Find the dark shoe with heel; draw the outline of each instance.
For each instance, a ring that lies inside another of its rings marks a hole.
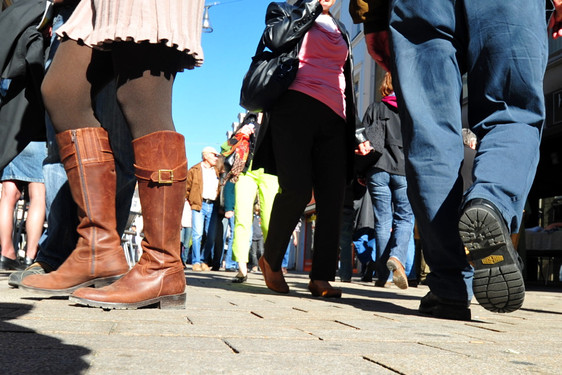
[[[284,278],[283,274],[281,270],[273,272],[269,264],[266,260],[264,256],[261,256],[258,262],[261,269],[266,284],[268,288],[276,292],[285,294],[289,292],[289,287],[286,282]]]
[[[525,288],[518,255],[511,241],[510,233],[502,216],[496,207],[490,202],[484,199],[473,199],[466,204],[458,224],[460,237],[465,247],[469,262],[474,268],[473,290],[475,298],[486,309],[493,312],[513,312],[522,306],[525,295]]]
[[[460,301],[443,298],[437,296],[431,292],[428,292],[421,300],[419,311],[425,314],[431,315],[437,318],[446,319],[467,321],[471,321],[471,313],[469,308],[470,302],[468,301]]]
[[[12,259],[2,256],[0,258],[0,270],[22,270],[26,267],[16,259]]]

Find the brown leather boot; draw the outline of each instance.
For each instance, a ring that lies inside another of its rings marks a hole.
[[[56,136],[62,161],[67,174],[72,196],[78,207],[79,223],[77,229],[79,237],[76,247],[64,263],[55,271],[42,275],[31,275],[23,279],[21,285],[23,289],[50,295],[68,295],[80,287],[107,285],[126,273],[129,269],[116,228],[115,203],[116,187],[116,178],[114,160],[107,133],[102,127],[97,128],[83,128],[61,132]]]
[[[136,162],[135,166],[144,225],[144,238],[141,244],[143,253],[138,263],[122,278],[111,285],[99,289],[83,288],[75,291],[70,297],[70,301],[79,304],[107,309],[132,309],[155,304],[162,308],[185,308],[185,289],[186,283],[183,264],[180,255],[180,233],[182,209],[186,190],[187,164],[183,135],[172,131],[159,131],[139,138],[133,141]]]

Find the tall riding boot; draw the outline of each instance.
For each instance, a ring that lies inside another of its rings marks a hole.
[[[114,158],[109,142],[107,133],[102,127],[97,128],[83,128],[61,132],[56,136],[62,161],[67,174],[72,196],[78,207],[79,223],[77,229],[79,237],[76,247],[68,258],[56,271],[41,275],[31,275],[23,279],[21,288],[51,295],[68,295],[80,287],[107,285],[125,274],[129,270],[116,228],[115,198],[116,194],[116,178]]]
[[[180,255],[180,234],[182,209],[186,190],[187,164],[183,135],[172,131],[158,131],[134,140],[135,166],[144,225],[144,238],[141,243],[143,253],[138,263],[122,278],[111,285],[99,289],[83,288],[75,291],[70,297],[70,301],[79,304],[107,309],[134,309],[145,306],[156,304],[161,308],[185,308],[185,288],[186,284],[184,270]]]

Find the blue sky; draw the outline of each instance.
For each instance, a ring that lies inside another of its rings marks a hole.
[[[202,67],[184,71],[177,75],[174,86],[172,111],[176,129],[185,136],[189,168],[201,160],[201,149],[209,145],[218,149],[226,139],[226,131],[230,129],[232,122],[237,121],[237,114],[245,111],[239,105],[239,96],[242,79],[249,66],[260,36],[265,26],[265,12],[270,0],[226,0],[210,8],[210,18],[214,31],[202,34],[202,44],[205,60]],[[207,5],[213,2],[207,0]]]

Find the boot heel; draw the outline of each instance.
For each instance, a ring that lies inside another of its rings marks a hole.
[[[161,298],[159,302],[159,308],[162,309],[185,309],[186,307],[186,293],[184,293],[177,295],[165,296],[161,297]]]

